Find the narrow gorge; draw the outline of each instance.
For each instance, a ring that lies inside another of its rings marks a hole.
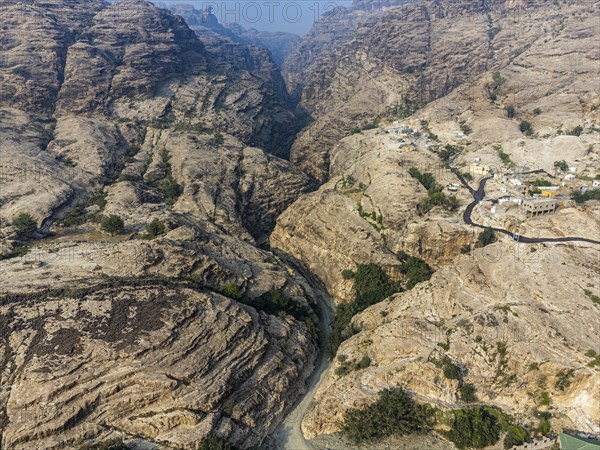
[[[0,7],[0,306],[0,449],[402,449],[510,448],[570,431],[600,436],[600,297],[600,101],[599,2],[503,0],[361,1],[330,9],[304,36],[227,24],[196,4],[162,4],[141,0],[5,0]],[[465,433],[461,419],[479,413],[487,427],[485,436]],[[472,195],[482,179],[488,180],[480,201]]]

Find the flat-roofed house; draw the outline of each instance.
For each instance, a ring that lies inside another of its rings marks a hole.
[[[555,212],[557,203],[555,199],[551,198],[531,198],[523,201],[522,205],[525,210],[533,216],[536,216],[542,214]]]

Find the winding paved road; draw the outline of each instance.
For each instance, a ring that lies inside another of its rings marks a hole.
[[[485,196],[485,187],[488,180],[492,178],[491,176],[481,179],[477,190],[473,189],[459,172],[456,168],[451,168],[451,172],[458,178],[462,185],[468,189],[474,200],[468,205],[463,214],[463,219],[466,224],[483,229],[490,228],[495,232],[510,236],[516,241],[529,244],[551,242],[586,242],[600,245],[600,241],[579,237],[542,238],[531,238],[520,235],[501,228],[483,226],[474,222],[471,217],[473,210]],[[537,173],[542,171],[534,171],[530,173]]]

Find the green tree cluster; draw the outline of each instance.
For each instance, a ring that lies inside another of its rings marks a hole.
[[[14,218],[12,222],[16,232],[19,237],[28,237],[32,235],[37,229],[37,225],[35,221],[31,215],[27,213],[21,213]]]
[[[394,435],[399,436],[425,432],[431,429],[434,410],[429,406],[416,403],[407,392],[400,388],[393,388],[381,391],[376,402],[363,408],[353,409],[345,414],[342,433],[353,442],[358,444],[366,442],[370,442]]]
[[[447,437],[460,449],[475,448],[482,448],[496,443],[499,439],[501,428],[495,416],[489,412],[487,408],[476,406],[468,409],[458,410],[454,411],[454,418],[451,426],[451,430],[447,433]]]
[[[336,317],[333,323],[333,329],[331,333],[327,338],[325,344],[325,349],[330,359],[334,357],[341,343],[353,335],[355,331],[351,324],[351,319],[357,314],[370,306],[383,300],[399,290],[399,286],[390,279],[380,266],[372,263],[364,265],[359,265],[355,272],[344,271],[342,275],[354,281],[354,299],[350,302],[340,304],[337,308]]]

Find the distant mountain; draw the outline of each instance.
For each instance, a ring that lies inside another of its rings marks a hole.
[[[233,40],[244,44],[267,48],[271,53],[274,61],[280,66],[291,51],[294,45],[301,37],[293,33],[260,31],[252,28],[246,29],[237,23],[227,24],[223,24],[219,23],[218,18],[208,10],[201,10],[195,9],[193,5],[183,3],[172,5],[168,7],[171,12],[184,18],[189,27],[197,33],[201,34],[211,31]]]

